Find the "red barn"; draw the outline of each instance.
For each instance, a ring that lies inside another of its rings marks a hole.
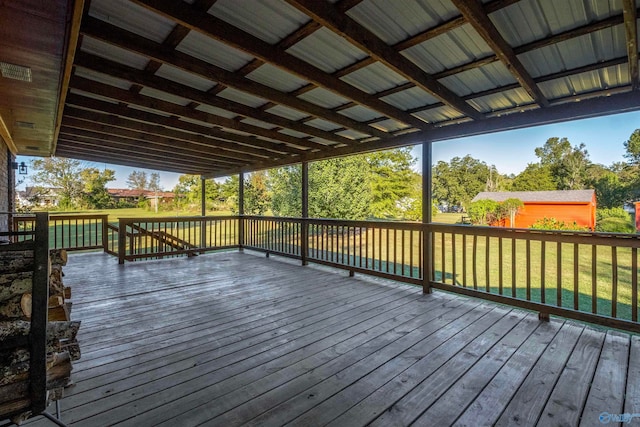
[[[486,199],[502,202],[510,198],[515,198],[521,200],[525,206],[516,213],[514,224],[509,224],[509,217],[500,225],[518,228],[529,228],[537,221],[544,218],[551,218],[568,223],[576,222],[580,226],[594,230],[596,221],[596,196],[594,190],[559,190],[555,191],[491,192],[480,192],[471,202]]]
[[[640,201],[636,202],[635,203],[635,220],[636,230],[640,232]]]

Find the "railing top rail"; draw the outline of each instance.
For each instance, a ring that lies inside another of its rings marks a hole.
[[[191,221],[212,220],[222,220],[239,219],[240,217],[236,215],[226,215],[224,216],[176,216],[158,217],[148,218],[126,217],[119,217],[118,219],[123,222],[128,224],[131,223],[137,223],[144,222],[148,223],[155,222],[172,222]]]
[[[353,226],[368,227],[382,227],[386,225],[393,228],[402,229],[419,229],[422,227],[422,223],[418,222],[374,220],[352,220],[342,219],[320,218],[281,217],[271,216],[244,215],[243,218],[248,219],[268,220],[284,222],[296,222],[305,221],[309,223],[317,224]]]
[[[106,218],[110,215],[106,214],[70,214],[63,213],[61,214],[49,214],[49,220],[62,219],[99,219]],[[28,220],[35,220],[35,213],[14,213],[13,216],[15,220],[27,219]]]
[[[508,228],[445,224],[430,223],[426,225],[431,231],[448,233],[495,237],[566,243],[589,244],[610,246],[633,247],[640,247],[640,234],[609,233],[576,231]]]

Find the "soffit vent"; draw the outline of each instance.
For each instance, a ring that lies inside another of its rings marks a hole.
[[[32,82],[32,74],[30,68],[8,63],[2,62],[0,60],[0,70],[2,77],[22,81],[28,82]]]
[[[24,129],[35,129],[35,125],[33,122],[17,121],[15,122],[16,126],[16,127]]]

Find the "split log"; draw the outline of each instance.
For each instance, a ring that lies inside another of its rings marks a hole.
[[[49,297],[48,304],[48,308],[58,307],[59,306],[64,304],[64,297],[61,295],[57,295]]]
[[[67,255],[67,251],[63,249],[51,249],[50,252],[49,257],[50,255],[51,264],[58,264],[64,266],[67,264],[68,257]]]
[[[48,308],[48,317],[49,321],[70,321],[70,314],[66,304],[63,304],[58,306]]]
[[[27,398],[29,391],[29,381],[21,381],[14,383],[0,386],[0,404],[4,403],[9,402],[18,398]]]
[[[80,360],[81,356],[80,347],[78,342],[75,338],[74,340],[61,340],[59,344],[58,351],[67,351],[69,354],[72,361]]]
[[[0,319],[20,319],[26,317],[21,305],[22,296],[17,296],[3,302],[0,306]]]
[[[62,273],[60,269],[52,269],[50,273],[49,280],[49,295],[63,295],[64,291],[64,286],[62,280]]]
[[[29,398],[20,398],[1,404],[0,405],[0,415],[5,414],[13,414],[19,411],[24,410],[30,407],[31,403]],[[29,412],[26,418],[23,418],[23,413],[10,420],[16,424],[19,424],[31,416],[31,413]]]
[[[70,340],[75,339],[81,323],[80,321],[71,321],[69,322],[49,322],[47,326],[47,340],[50,342],[58,342],[65,339]],[[0,340],[5,340],[28,335],[30,330],[30,322],[22,320],[15,321],[0,321]]]
[[[32,288],[32,278],[33,274],[32,270],[27,272],[11,273],[4,273],[0,274],[0,302],[10,299],[18,295],[21,295],[28,292],[31,292]]]
[[[26,318],[30,319],[32,314],[32,294],[30,293],[26,293],[22,295],[20,303],[22,311],[24,314]]]
[[[1,264],[3,273],[15,273],[33,271],[35,263],[34,254],[33,250],[20,250],[14,251],[8,250],[0,251],[0,266]]]
[[[64,287],[63,294],[64,299],[71,299],[72,297],[72,292],[70,287]]]

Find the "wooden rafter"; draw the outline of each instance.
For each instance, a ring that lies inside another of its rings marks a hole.
[[[230,119],[176,104],[151,97],[137,94],[81,77],[74,76],[70,84],[72,88],[110,98],[116,101],[153,109],[177,116],[200,121],[206,123],[250,134],[263,136],[292,146],[313,149],[326,148],[324,145],[303,139],[286,135],[273,130],[247,124]]]
[[[329,4],[322,3],[312,0],[287,0],[288,3],[295,7],[357,46],[371,57],[389,67],[416,85],[464,114],[477,120],[483,119],[483,115],[476,110],[447,88],[391,47],[386,44],[371,32],[361,25]]]
[[[170,0],[133,0],[133,1],[183,25],[210,37],[241,50],[275,66],[298,76],[339,95],[345,97],[394,119],[420,129],[428,129],[428,125],[419,119],[382,101],[359,89],[286,52],[285,50],[269,44],[258,38],[211,15],[202,15],[192,8],[185,4],[180,4]]]
[[[623,8],[624,24],[626,39],[627,51],[630,81],[632,90],[638,90],[640,87],[640,78],[638,62],[638,42],[637,11],[635,3],[635,0],[623,0]]]
[[[481,3],[477,0],[452,0],[453,4],[457,7],[465,18],[491,48],[495,52],[497,56],[511,72],[524,89],[526,90],[536,103],[544,107],[550,104],[531,76],[517,57],[513,49],[506,41],[485,12]]]
[[[381,138],[386,138],[390,135],[340,114],[335,113],[312,103],[253,81],[178,51],[168,51],[161,45],[152,41],[89,16],[84,19],[81,32],[88,36],[125,49],[146,57],[198,75],[215,82],[219,82],[239,90],[295,109],[363,133]]]
[[[217,97],[203,91],[163,78],[156,76],[144,71],[87,53],[83,52],[76,57],[76,66],[112,76],[145,87],[156,89],[170,94],[187,98],[199,103],[230,111],[244,117],[249,117],[286,128],[311,135],[341,144],[351,144],[355,142],[351,139],[298,122],[230,100]]]
[[[223,150],[269,158],[304,153],[304,151],[290,148],[286,149],[284,145],[247,136],[225,133],[207,126],[184,121],[176,117],[168,117],[128,107],[121,104],[114,104],[75,94],[71,94],[64,114],[86,120],[139,131],[166,137],[214,146]]]

